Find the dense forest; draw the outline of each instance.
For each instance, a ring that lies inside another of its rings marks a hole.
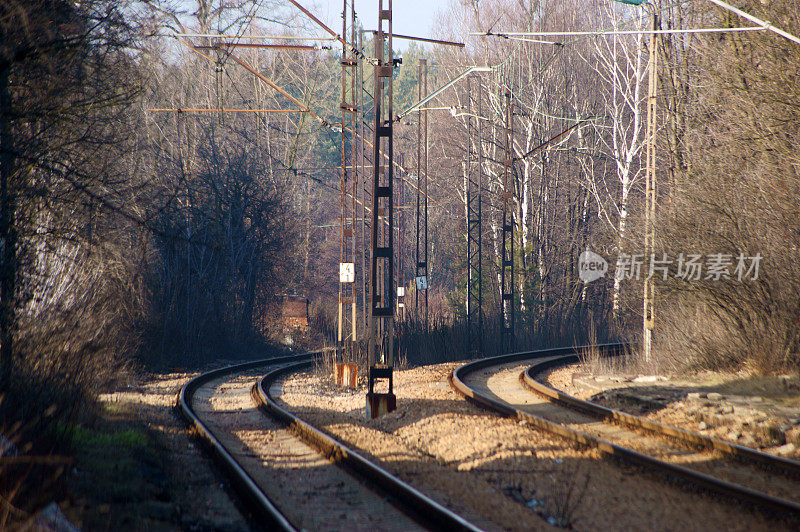
[[[288,4],[274,0],[224,2],[5,0],[0,9],[0,459],[7,445],[38,455],[68,453],[72,426],[85,417],[96,394],[139,370],[202,366],[221,357],[245,358],[274,344],[281,331],[274,318],[276,297],[300,293],[310,299],[315,342],[331,341],[336,311],[340,236],[341,44],[319,40],[314,50],[212,48],[212,39],[175,33],[304,36],[321,34],[313,22]],[[632,5],[603,1],[451,0],[431,37],[467,43],[463,48],[395,40],[394,113],[417,102],[419,59],[427,59],[429,93],[474,65],[492,68],[454,85],[428,104],[429,305],[431,335],[424,337],[410,302],[403,355],[408,363],[465,358],[466,182],[472,171],[483,175],[483,290],[486,336],[493,339],[500,317],[500,250],[504,92],[513,93],[513,223],[518,347],[560,345],[615,338],[637,340],[642,330],[642,283],[652,259],[645,256],[640,277],[620,273],[622,258],[644,253],[646,137],[649,36],[634,32],[603,36],[497,37],[486,32],[645,30],[653,9],[660,29],[737,27],[747,22],[705,1]],[[655,256],[668,259],[668,273],[656,275],[655,367],[665,372],[693,366],[767,372],[800,370],[798,249],[800,96],[800,46],[768,31],[702,34],[664,33],[658,37]],[[409,300],[413,298],[415,172],[406,171],[395,202],[405,230],[397,243]],[[793,1],[738,0],[736,6],[795,35],[800,34],[800,7]],[[417,111],[395,125],[395,155],[407,168],[415,168]],[[0,521],[36,504],[9,473],[0,487]],[[579,278],[579,256],[588,249],[609,261],[609,275],[587,284]],[[371,124],[372,67],[365,61],[361,122]],[[230,112],[234,110],[299,109],[286,94],[315,113]],[[687,276],[687,256],[707,269]],[[362,32],[361,50],[370,57],[371,32]],[[531,150],[571,128],[570,132],[531,154]],[[345,164],[361,164],[348,148]]]

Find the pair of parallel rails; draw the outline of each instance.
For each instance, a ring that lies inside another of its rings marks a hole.
[[[289,426],[293,433],[360,480],[391,498],[394,504],[411,518],[426,527],[437,529],[476,531],[480,529],[374,463],[368,460],[342,443],[281,407],[269,393],[271,386],[283,376],[303,371],[314,365],[314,357],[319,352],[287,357],[268,359],[231,366],[204,373],[186,383],[180,391],[177,406],[215,460],[230,478],[234,487],[250,511],[259,518],[259,523],[271,530],[295,531],[299,529],[273,501],[231,451],[205,422],[193,403],[194,396],[201,387],[218,378],[231,376],[263,367],[270,369],[253,387],[251,393],[254,402],[266,415],[276,418]]]

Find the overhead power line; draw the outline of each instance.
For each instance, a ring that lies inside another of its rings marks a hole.
[[[396,116],[394,121],[400,121],[402,118],[433,99],[445,90],[470,74],[474,72],[488,72],[493,71],[491,67],[472,66],[460,74],[455,78],[438,89],[433,92],[429,95]]]
[[[707,0],[713,3],[761,26],[766,29],[794,42],[800,44],[800,38],[782,30],[774,26],[770,23],[747,13],[728,4],[720,0]]]
[[[640,35],[663,34],[700,33],[720,33],[750,31],[763,31],[769,28],[759,26],[751,26],[747,27],[725,28],[705,28],[683,29],[649,30],[610,30],[588,31],[570,31],[548,32],[492,32],[480,33],[474,32],[469,35],[484,36],[491,36],[504,38],[525,37],[571,36],[594,36],[617,35]],[[535,41],[550,44],[561,44],[547,41]]]
[[[249,39],[283,40],[316,41],[333,41],[337,39],[331,37],[319,37],[297,36],[278,36],[256,35],[243,35],[241,36],[225,34],[197,33],[175,33],[166,36],[175,36],[197,38],[209,38],[232,39],[238,38]]]

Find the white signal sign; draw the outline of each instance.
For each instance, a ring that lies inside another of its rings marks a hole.
[[[420,276],[416,277],[416,286],[418,290],[427,290],[428,288],[427,277],[425,276]]]
[[[355,282],[355,267],[354,263],[340,263],[339,268],[339,281],[345,283]]]

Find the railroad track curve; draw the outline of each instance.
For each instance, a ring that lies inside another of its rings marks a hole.
[[[183,386],[178,397],[178,407],[216,462],[230,479],[246,508],[266,529],[291,531],[304,529],[391,530],[422,530],[426,529],[481,530],[469,522],[350,449],[340,442],[282,408],[273,397],[282,377],[313,367],[315,352],[300,355],[261,360],[214,370],[194,378]]]
[[[581,445],[596,448],[600,453],[646,469],[672,481],[739,501],[772,514],[778,513],[796,523],[800,520],[800,463],[781,457],[677,428],[659,424],[643,418],[584,401],[536,381],[536,375],[546,370],[577,362],[579,346],[517,353],[473,361],[456,368],[450,376],[450,385],[461,395],[471,402],[505,416],[517,418],[532,426]],[[608,356],[626,349],[626,344],[606,344],[597,347]]]

